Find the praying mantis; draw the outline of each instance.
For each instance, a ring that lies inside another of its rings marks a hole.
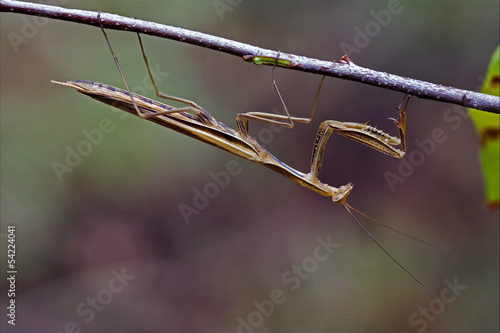
[[[327,142],[332,133],[336,133],[396,158],[402,158],[406,152],[405,134],[406,130],[406,112],[411,96],[405,95],[399,106],[399,120],[393,119],[399,133],[399,137],[395,137],[365,123],[343,122],[331,120],[323,121],[318,130],[313,148],[311,163],[311,170],[307,173],[300,172],[280,161],[258,143],[249,133],[248,121],[260,121],[290,128],[294,128],[294,122],[305,123],[311,122],[315,112],[320,93],[325,77],[320,79],[313,108],[309,117],[305,118],[291,116],[282,97],[275,80],[275,72],[276,64],[279,60],[279,51],[272,70],[272,84],[283,106],[284,114],[274,114],[259,112],[239,113],[236,117],[236,130],[217,120],[198,104],[186,99],[165,94],[158,90],[148,63],[141,37],[137,34],[144,61],[153,87],[157,97],[185,104],[186,106],[177,108],[131,92],[120,65],[98,15],[98,21],[126,89],[122,89],[96,82],[83,80],[63,82],[53,81],[53,83],[73,88],[79,92],[99,101],[199,140],[251,161],[256,162],[277,172],[297,183],[317,193],[331,198],[334,203],[343,205],[352,218],[372,240],[383,251],[412,278],[435,297],[439,299],[435,294],[404,267],[379,243],[355,216],[352,211],[405,236],[429,245],[433,245],[384,224],[360,212],[348,204],[346,200],[353,188],[352,182],[337,188],[321,182],[318,178]]]

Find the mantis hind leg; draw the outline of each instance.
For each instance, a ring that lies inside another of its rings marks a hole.
[[[178,108],[173,107],[169,110],[166,110],[162,112],[146,113],[141,112],[125,78],[124,74],[117,57],[114,52],[106,32],[102,24],[99,11],[97,19],[114,60],[126,89],[131,99],[131,101],[138,117],[146,119],[166,114],[170,114],[184,112],[191,112],[198,116],[202,120],[209,123],[213,122],[212,116],[206,112],[203,108],[194,102],[189,100],[164,94],[158,91],[157,87],[155,82],[146,57],[141,37],[140,37],[139,33],[137,33],[142,53],[147,69],[151,81],[156,94],[159,97],[179,102],[189,106]]]

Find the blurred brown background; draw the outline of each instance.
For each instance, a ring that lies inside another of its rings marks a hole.
[[[123,114],[69,89],[51,84],[50,80],[92,80],[122,87],[122,82],[100,31],[93,27],[14,14],[1,13],[1,182],[2,264],[5,268],[6,226],[16,225],[17,247],[17,326],[8,326],[2,313],[3,328],[13,332],[63,332],[69,328],[90,332],[469,332],[498,332],[498,213],[483,209],[483,187],[477,155],[478,140],[469,119],[460,117],[460,107],[413,98],[408,109],[408,157],[424,151],[416,142],[428,142],[437,128],[447,137],[420,160],[414,156],[415,168],[391,189],[383,173],[397,174],[402,162],[335,135],[326,150],[320,180],[333,186],[354,182],[349,204],[384,222],[453,251],[443,252],[414,242],[361,219],[385,247],[426,285],[449,301],[439,304],[380,251],[341,207],[267,169],[148,122]],[[436,83],[477,91],[499,37],[498,1],[401,1],[395,14],[381,24],[374,17],[393,5],[394,1],[232,1],[226,0],[124,1],[69,1],[63,6],[119,14],[204,32],[267,48],[323,59],[341,59],[343,44],[355,45],[356,30],[379,26],[351,58],[361,66]],[[252,111],[272,112],[281,107],[271,85],[271,68],[251,65],[235,57],[178,42],[145,36],[144,41],[151,66],[162,75],[158,82],[163,92],[196,101],[220,120],[233,127],[236,113]],[[367,122],[395,135],[396,129],[388,117],[395,117],[402,94],[352,82],[328,78],[313,123],[274,133],[264,124],[251,124],[251,131],[278,159],[307,173],[317,126],[326,119]],[[109,35],[132,90],[153,97],[135,34],[109,30]],[[291,113],[302,117],[310,114],[319,77],[278,68],[276,78]],[[196,193],[207,189],[212,197],[186,222],[178,207],[193,206]],[[57,176],[53,162],[64,164],[70,150],[87,153],[67,172]],[[212,175],[224,173],[228,164],[237,170],[222,187],[213,187]],[[331,254],[319,248],[319,239],[340,244]],[[6,269],[2,269],[2,312],[6,306]],[[107,133],[96,134],[102,120],[111,124]],[[465,287],[452,291],[447,284],[454,282]],[[12,43],[13,33],[24,38],[20,44]],[[89,144],[85,133],[94,133],[95,144]],[[313,257],[321,253],[323,262]]]

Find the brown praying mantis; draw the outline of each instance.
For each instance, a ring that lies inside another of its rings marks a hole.
[[[404,267],[382,246],[359,221],[352,212],[353,211],[371,220],[403,235],[429,245],[433,245],[384,224],[364,214],[350,206],[346,200],[353,188],[352,182],[337,188],[321,182],[318,178],[327,142],[331,134],[336,133],[361,143],[396,158],[402,158],[406,151],[405,137],[406,123],[406,111],[411,96],[405,96],[399,106],[399,120],[393,119],[399,132],[399,137],[392,136],[370,125],[352,122],[342,122],[330,120],[322,122],[318,130],[312,154],[310,173],[304,173],[296,170],[280,161],[260,145],[249,133],[248,120],[265,122],[290,128],[294,128],[294,122],[309,123],[314,115],[325,76],[320,80],[314,104],[309,118],[293,117],[289,112],[278,88],[274,76],[276,64],[279,60],[279,52],[272,70],[272,84],[283,106],[284,115],[258,112],[241,113],[236,116],[236,130],[217,120],[198,104],[189,100],[164,94],[158,90],[149,66],[140,35],[137,34],[143,57],[156,96],[185,104],[185,107],[176,108],[131,92],[105,30],[98,15],[100,26],[123,81],[126,90],[96,82],[83,80],[63,82],[51,81],[54,83],[74,88],[79,92],[107,104],[204,142],[246,159],[263,165],[279,173],[297,183],[324,196],[330,197],[334,203],[341,204],[367,235],[403,270],[437,299],[439,299],[435,294]]]

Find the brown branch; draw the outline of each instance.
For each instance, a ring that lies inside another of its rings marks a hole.
[[[499,97],[431,83],[372,70],[355,65],[352,61],[331,62],[265,49],[239,42],[198,32],[170,26],[107,13],[101,13],[101,20],[104,27],[109,29],[131,31],[180,41],[241,57],[245,60],[253,62],[257,64],[274,65],[274,59],[279,55],[278,66],[311,73],[346,79],[406,93],[422,98],[460,105],[499,114],[500,110],[500,101]],[[97,20],[97,12],[69,9],[53,6],[8,0],[0,0],[0,12],[8,12],[39,16],[96,26],[100,26]]]

